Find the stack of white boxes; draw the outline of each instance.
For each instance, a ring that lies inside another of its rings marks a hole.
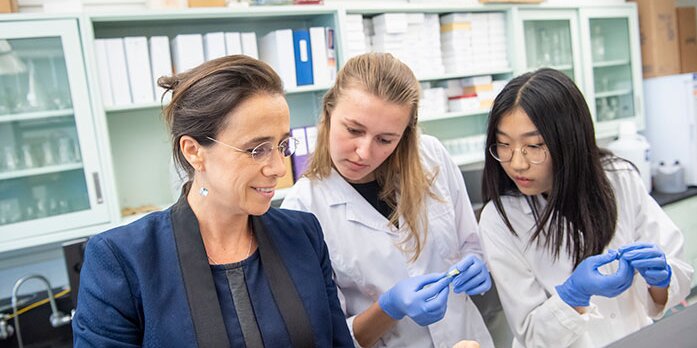
[[[441,142],[456,163],[460,164],[476,162],[483,160],[485,153],[486,134],[484,134],[462,138],[450,139]]]
[[[453,73],[500,69],[505,69],[509,67],[506,48],[505,23],[504,13],[454,13],[440,17],[441,33],[441,44],[443,52],[443,61],[446,72]]]
[[[410,40],[413,42],[414,38],[408,34],[408,25],[407,14],[403,13],[387,13],[376,16],[372,18],[372,23],[374,34],[371,39],[372,46],[372,50],[376,52],[388,52],[408,65],[413,69],[415,64],[412,57],[409,57],[409,52],[408,48]]]
[[[355,56],[368,52],[369,48],[366,44],[366,36],[364,32],[363,17],[359,14],[351,14],[346,16],[347,20],[346,23],[346,30],[343,32],[345,45],[345,59],[347,60]]]
[[[489,53],[488,65],[490,69],[506,69],[510,67],[507,52],[507,43],[505,14],[501,12],[488,13],[488,31]]]
[[[421,84],[421,93],[418,113],[420,121],[428,120],[436,115],[441,115],[447,113],[447,100],[445,88],[432,86],[431,83],[426,82]]]
[[[423,75],[418,76],[426,76],[441,75],[445,73],[445,68],[443,62],[441,47],[440,30],[440,22],[438,14],[425,14],[423,25],[419,28],[422,33],[422,38],[418,45],[415,46],[419,53],[419,57],[421,58],[420,67],[421,65],[420,71]]]
[[[473,64],[474,56],[472,45],[472,13],[453,13],[440,17],[442,57],[446,72],[453,73],[474,70]]]
[[[374,34],[371,38],[372,50],[378,52],[389,52],[409,66],[417,76],[428,76],[443,74],[445,70],[442,63],[440,44],[440,26],[437,14],[412,13],[390,13],[377,16],[372,19],[372,25]]]
[[[492,75],[481,75],[445,81],[445,90],[448,100],[448,110],[451,112],[476,112],[488,110],[492,107],[494,99],[503,88],[508,81],[506,80],[494,80]]]

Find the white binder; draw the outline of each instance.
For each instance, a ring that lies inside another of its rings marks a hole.
[[[109,67],[109,74],[114,105],[127,105],[132,103],[131,94],[128,77],[128,70],[126,60],[124,45],[124,40],[121,38],[112,38],[110,39],[106,39],[105,42]]]
[[[204,36],[205,60],[207,61],[222,57],[226,55],[225,34],[222,32],[205,33]]]
[[[158,86],[157,81],[161,76],[170,76],[173,74],[169,40],[167,36],[154,36],[149,39],[151,60],[151,67],[152,71],[155,96],[155,100],[159,102],[161,99],[165,102],[171,100],[171,93],[169,93],[162,99],[165,89]]]
[[[179,34],[172,41],[172,56],[175,69],[177,73],[185,71],[202,64],[205,60],[203,46],[203,39],[201,34]]]
[[[314,84],[319,86],[331,84],[331,71],[328,63],[327,48],[327,43],[325,35],[325,27],[312,27],[309,29],[311,46],[313,73]]]
[[[112,94],[111,83],[109,73],[109,68],[108,57],[105,40],[103,39],[95,39],[95,58],[98,71],[99,83],[103,106],[108,107],[114,105],[114,100]]]
[[[292,29],[275,30],[264,36],[261,40],[260,55],[261,59],[273,67],[273,68],[279,75],[283,81],[285,90],[297,87],[297,83],[295,69],[295,64]]]
[[[154,101],[154,93],[152,81],[152,76],[147,39],[143,36],[137,37],[128,37],[124,38],[124,44],[128,69],[128,75],[133,103],[150,103]]]
[[[246,55],[254,58],[259,60],[259,54],[257,44],[257,40],[256,33],[252,32],[242,32],[241,35],[242,49],[242,53]]]
[[[225,32],[225,41],[226,51],[227,55],[238,55],[243,53],[242,48],[241,36],[239,32]]]

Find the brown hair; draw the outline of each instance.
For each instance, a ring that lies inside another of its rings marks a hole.
[[[262,61],[243,55],[232,55],[215,59],[202,64],[190,70],[170,76],[163,76],[158,79],[158,85],[172,92],[172,100],[163,110],[164,119],[169,128],[172,141],[172,152],[175,164],[187,175],[189,181],[193,178],[194,170],[181,152],[179,142],[182,136],[187,135],[193,138],[203,146],[209,146],[213,142],[207,138],[214,138],[225,124],[227,117],[237,106],[250,97],[263,93],[274,95],[284,95],[282,80],[271,67]]]
[[[430,188],[433,176],[424,170],[419,154],[419,132],[417,115],[419,96],[419,84],[410,68],[388,53],[368,53],[351,58],[338,73],[336,83],[324,96],[323,107],[318,127],[318,135],[315,153],[305,174],[309,179],[321,179],[329,176],[333,165],[329,151],[329,132],[331,121],[331,114],[340,98],[347,89],[358,88],[384,100],[399,105],[406,105],[410,107],[410,120],[395,150],[375,171],[376,180],[382,188],[380,198],[386,201],[394,210],[389,219],[391,223],[396,225],[401,215],[411,231],[399,245],[404,251],[412,253],[412,261],[418,258],[427,235],[426,212],[424,208],[426,195],[435,197]]]

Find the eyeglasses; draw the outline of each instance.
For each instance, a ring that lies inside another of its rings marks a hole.
[[[271,142],[264,142],[259,144],[253,148],[245,150],[235,147],[210,137],[206,137],[207,139],[230,148],[234,150],[248,154],[257,162],[262,162],[268,159],[272,153],[274,149],[277,149],[280,154],[284,157],[288,157],[294,154],[297,148],[298,140],[292,137],[287,138],[281,141],[278,145],[274,146]]]
[[[519,149],[524,158],[531,164],[541,164],[547,159],[547,152],[544,145],[527,144],[519,148]],[[518,150],[508,145],[504,144],[495,143],[490,145],[488,149],[493,158],[500,162],[505,163],[512,161],[514,152]]]

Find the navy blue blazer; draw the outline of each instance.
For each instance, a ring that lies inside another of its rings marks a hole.
[[[92,237],[87,244],[81,275],[77,309],[73,319],[74,347],[197,347],[197,342],[175,245],[170,208],[164,211],[152,213],[133,223],[110,230]],[[285,265],[309,318],[317,347],[354,347],[338,298],[328,252],[319,223],[313,214],[272,208],[260,218]]]

